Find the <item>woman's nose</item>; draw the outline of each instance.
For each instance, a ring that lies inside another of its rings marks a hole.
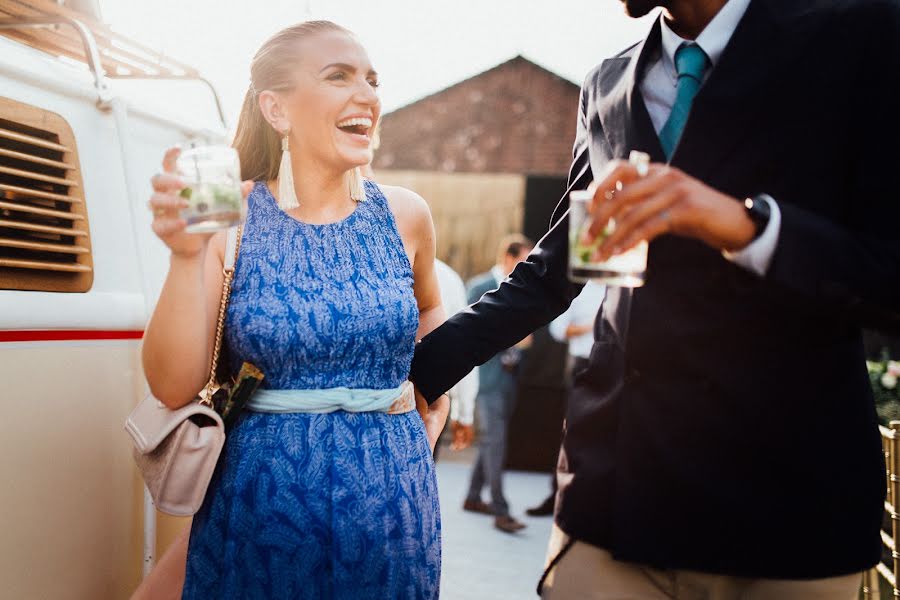
[[[366,105],[373,105],[378,104],[380,100],[374,87],[367,81],[362,81],[357,87],[355,98],[360,102]]]

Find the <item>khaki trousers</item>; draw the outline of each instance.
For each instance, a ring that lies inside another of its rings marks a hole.
[[[608,551],[576,540],[545,576],[541,596],[543,600],[803,600],[857,600],[861,581],[861,573],[814,580],[786,580],[752,579],[678,570],[660,570],[615,560]],[[548,548],[548,565],[571,540],[554,524]]]

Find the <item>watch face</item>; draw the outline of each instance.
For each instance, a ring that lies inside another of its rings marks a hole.
[[[756,227],[756,232],[754,239],[760,236],[768,224],[770,216],[770,207],[768,201],[760,196],[745,199],[745,207],[748,215],[754,223]]]

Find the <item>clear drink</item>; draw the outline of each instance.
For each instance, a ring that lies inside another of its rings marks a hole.
[[[197,146],[183,151],[177,160],[176,170],[187,186],[179,193],[190,204],[180,212],[180,216],[187,222],[186,232],[199,233],[211,232],[231,227],[241,222],[245,216],[241,193],[240,165],[237,153],[233,148],[225,146]]]
[[[590,244],[583,243],[583,237],[593,222],[590,210],[590,203],[594,194],[586,189],[570,192],[569,227],[569,276],[571,280],[581,283],[593,280],[606,285],[631,288],[643,285],[646,273],[648,244],[644,240],[625,252],[615,255],[604,261],[594,260],[594,254],[604,239],[615,230],[615,220],[610,220],[603,232]],[[649,156],[639,152],[631,152],[630,162],[636,165],[641,174],[645,174],[649,161]]]

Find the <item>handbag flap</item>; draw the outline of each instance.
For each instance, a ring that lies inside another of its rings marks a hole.
[[[154,451],[163,441],[172,432],[184,421],[194,415],[202,415],[213,420],[215,427],[224,428],[221,418],[214,410],[196,401],[192,401],[184,406],[174,410],[168,408],[153,396],[148,394],[133,410],[126,420],[125,429],[131,435],[138,453],[147,454]]]

